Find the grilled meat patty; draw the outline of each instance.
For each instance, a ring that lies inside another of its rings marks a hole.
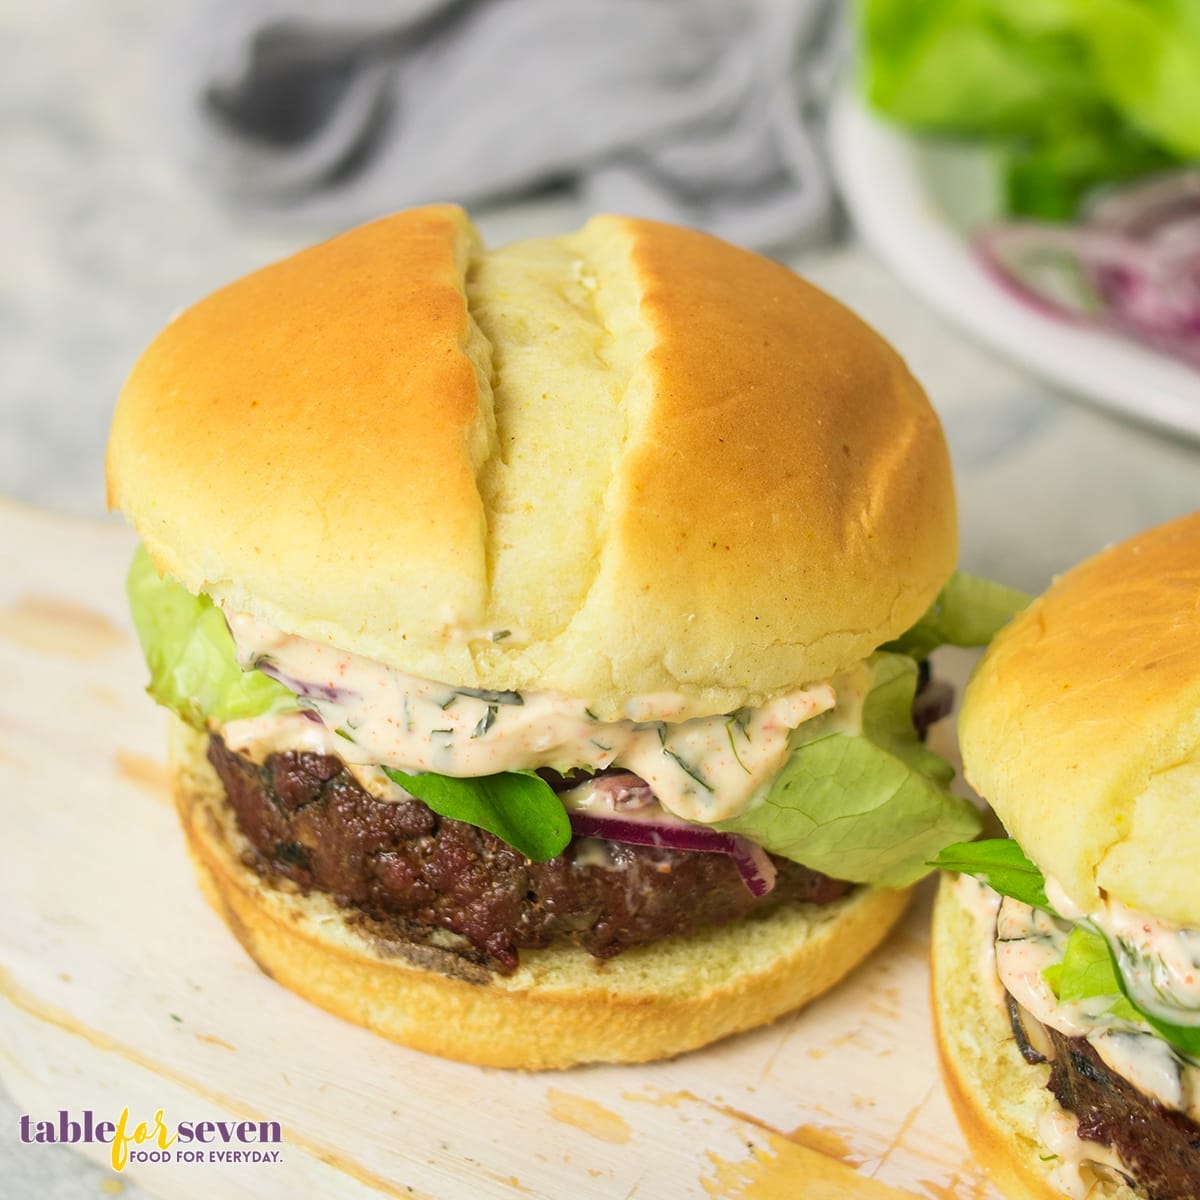
[[[421,801],[382,802],[365,791],[337,758],[305,752],[273,753],[261,766],[229,750],[218,736],[211,737],[208,757],[221,779],[240,828],[250,844],[244,861],[268,879],[284,879],[332,895],[341,905],[371,920],[374,934],[400,942],[445,944],[447,931],[459,936],[454,952],[493,971],[508,974],[517,968],[519,951],[568,940],[599,958],[613,957],[626,948],[773,911],[788,902],[827,903],[847,893],[852,886],[784,859],[773,859],[778,870],[775,886],[764,898],[751,895],[728,855],[574,839],[564,853],[546,862],[531,862],[494,835],[469,824],[436,815]]]
[[[1113,1147],[1121,1157],[1131,1183],[1150,1200],[1193,1200],[1200,1195],[1200,1127],[1185,1115],[1163,1107],[1105,1065],[1096,1050],[1083,1038],[1072,1038],[1054,1029],[1046,1028],[1055,1051],[1048,1086],[1061,1106],[1078,1117],[1078,1137]]]

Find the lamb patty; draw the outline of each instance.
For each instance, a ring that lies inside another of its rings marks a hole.
[[[1047,1026],[1046,1030],[1055,1050],[1048,1086],[1061,1106],[1078,1117],[1078,1137],[1110,1146],[1118,1152],[1134,1187],[1149,1200],[1193,1200],[1200,1195],[1200,1127],[1182,1113],[1166,1109],[1105,1065],[1096,1050],[1083,1038],[1072,1038]]]
[[[626,948],[773,911],[790,902],[827,903],[847,893],[852,886],[784,859],[773,859],[779,872],[774,889],[761,899],[751,895],[728,855],[574,839],[561,856],[533,863],[488,831],[436,814],[420,801],[386,802],[370,796],[336,757],[292,751],[270,755],[261,766],[231,751],[214,735],[207,751],[250,847],[243,860],[269,882],[282,878],[331,895],[339,904],[371,921],[374,935],[401,942],[444,945],[446,930],[461,937],[459,955],[490,970],[507,975],[517,968],[519,951],[569,941],[598,958],[611,958]]]

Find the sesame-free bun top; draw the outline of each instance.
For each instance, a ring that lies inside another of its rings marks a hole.
[[[1200,512],[1153,529],[1109,549],[1069,571],[996,637],[966,691],[958,729],[966,774],[1033,861],[1062,885],[1071,901],[1092,912],[1102,890],[1134,909],[1183,925],[1200,926],[1200,576]]]
[[[109,500],[135,524],[160,570],[238,611],[426,677],[467,686],[551,690],[590,700],[599,716],[614,717],[632,696],[681,691],[697,713],[725,711],[844,669],[921,616],[956,561],[955,510],[948,454],[937,418],[900,358],[856,316],[781,265],[696,232],[624,217],[596,217],[580,232],[485,252],[463,211],[442,206],[400,212],[318,245],[225,287],[173,320],[134,367],[118,402],[108,451]]]

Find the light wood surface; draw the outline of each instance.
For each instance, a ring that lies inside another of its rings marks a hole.
[[[829,996],[770,1027],[675,1060],[643,1067],[594,1067],[541,1075],[471,1068],[396,1047],[309,1006],[262,975],[201,900],[165,788],[165,717],[143,693],[145,674],[125,610],[123,576],[134,538],[120,526],[75,522],[0,503],[0,1077],[23,1112],[40,1121],[88,1108],[111,1121],[127,1105],[134,1120],[251,1119],[281,1123],[281,1163],[131,1163],[126,1173],[165,1198],[278,1197],[579,1198],[747,1198],[995,1200],[960,1138],[938,1079],[927,1001],[927,890],[886,948]],[[90,1156],[107,1162],[108,1147],[93,1146]]]

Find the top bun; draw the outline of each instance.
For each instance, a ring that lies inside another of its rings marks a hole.
[[[1200,682],[1200,512],[1139,535],[1075,567],[997,636],[966,691],[958,730],[966,774],[1028,854],[1083,910],[1094,911],[1103,891],[1135,909],[1184,925],[1200,925]]]
[[[220,290],[174,320],[137,363],[119,399],[108,453],[109,502],[129,515],[162,572],[277,626],[446,683],[501,689],[548,689],[587,700],[609,720],[634,696],[677,690],[695,713],[725,711],[837,673],[910,625],[931,602],[956,561],[955,511],[948,454],[935,413],[898,356],[858,318],[782,266],[697,232],[621,217],[596,217],[580,232],[485,252],[463,211],[443,205],[398,213],[295,255]]]

